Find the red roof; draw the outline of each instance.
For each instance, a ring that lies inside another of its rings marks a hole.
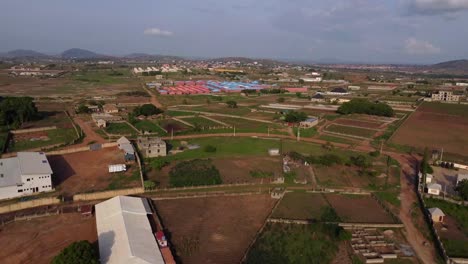
[[[158,231],[157,230],[156,235],[157,240],[165,240],[165,236],[163,232],[164,231]]]

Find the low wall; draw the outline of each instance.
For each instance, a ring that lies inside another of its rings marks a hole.
[[[59,155],[75,153],[79,152],[90,151],[90,146],[85,146],[83,147],[67,148],[67,149],[52,151],[45,153],[48,155]],[[119,146],[117,142],[112,142],[110,143],[105,143],[101,144],[102,149],[103,148],[107,148]]]
[[[131,195],[144,193],[144,188],[138,187],[140,188],[136,188],[117,190],[107,191],[91,193],[83,194],[77,194],[73,196],[73,201],[84,201],[97,200],[101,200],[123,195]]]
[[[48,127],[41,127],[37,128],[25,129],[12,130],[9,132],[15,135],[16,134],[21,134],[37,132],[51,130],[57,129],[57,127],[55,126],[50,126]]]
[[[2,206],[0,208],[0,213],[7,213],[11,212],[30,208],[35,207],[47,205],[52,205],[61,203],[61,200],[57,198],[53,197],[48,197],[50,198],[44,198],[32,200],[30,201],[20,202],[8,205]]]

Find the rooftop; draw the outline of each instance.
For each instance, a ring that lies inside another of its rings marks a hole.
[[[49,163],[46,156],[44,152],[18,152],[16,157],[0,159],[0,186],[11,186],[22,183],[21,176],[24,175],[48,175],[53,173]]]
[[[142,198],[123,196],[118,196],[96,205],[96,223],[98,235],[99,249],[102,263],[146,263],[163,264],[164,261],[153,234],[147,215],[152,213],[147,200]]]
[[[432,216],[445,216],[445,215],[441,209],[437,208],[429,208],[428,210]]]

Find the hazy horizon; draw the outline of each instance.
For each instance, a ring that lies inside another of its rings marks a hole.
[[[0,52],[18,49],[27,49],[50,54],[56,54],[70,48],[82,48],[101,54],[120,56],[135,53],[142,53],[206,58],[225,57],[243,57],[309,61],[335,60],[345,62],[425,64],[465,58],[468,53],[468,30],[464,25],[468,23],[468,0],[399,0],[390,2],[382,0],[339,0],[332,3],[322,0],[313,2],[301,0],[285,2],[277,0],[267,1],[244,0],[233,2],[209,1],[197,2],[178,0],[161,3],[145,0],[134,3],[129,1],[86,1],[66,2],[57,0],[31,1],[3,1],[0,13]]]

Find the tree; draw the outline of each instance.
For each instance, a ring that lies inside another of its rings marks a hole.
[[[296,96],[297,98],[301,98],[302,97],[302,93],[298,92],[296,92]]]
[[[84,113],[83,114],[91,112],[90,111],[90,110],[86,105],[82,104],[80,104],[77,109],[76,112],[76,113],[80,114]]]
[[[424,151],[423,159],[422,160],[420,166],[420,171],[424,176],[428,174],[432,174],[433,172],[433,170],[429,163],[429,159],[428,148],[426,147]]]
[[[307,119],[307,114],[303,112],[291,111],[287,113],[285,117],[285,121],[288,122],[293,123],[297,123],[303,121]]]
[[[237,102],[232,100],[228,101],[226,103],[229,108],[237,108]]]
[[[371,164],[370,163],[366,157],[367,156],[362,155],[358,155],[356,156],[352,156],[351,155],[350,160],[352,164],[359,167],[363,169],[370,167]]]
[[[38,117],[38,111],[31,97],[0,97],[0,125],[6,125],[16,127],[18,127],[25,122],[32,120]]]
[[[163,113],[163,111],[155,106],[151,104],[145,104],[143,105],[135,108],[133,112],[136,116],[142,115],[147,116],[156,115],[162,113]]]
[[[82,241],[74,242],[64,249],[52,260],[52,264],[97,264],[99,263],[96,251],[88,241],[84,240]]]
[[[281,103],[285,102],[285,98],[283,97],[279,97],[279,99],[278,97],[276,101],[279,103]]]
[[[385,103],[377,103],[371,102],[366,99],[356,98],[344,103],[338,108],[337,112],[341,114],[346,114],[344,115],[355,113],[390,117],[394,115],[394,111],[390,106]]]
[[[468,179],[465,179],[458,183],[455,189],[459,194],[462,198],[463,200],[468,201]]]

